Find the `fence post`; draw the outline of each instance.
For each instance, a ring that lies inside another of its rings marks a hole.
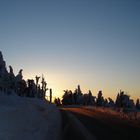
[[[52,103],[52,89],[50,89],[50,103]]]

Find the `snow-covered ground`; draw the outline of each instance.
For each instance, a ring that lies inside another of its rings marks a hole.
[[[101,113],[105,115],[110,115],[117,116],[121,118],[124,118],[124,116],[122,116],[122,114],[123,112],[118,111],[113,108],[98,107],[89,106],[84,106],[83,108],[87,109]],[[139,121],[140,123],[140,111],[138,110],[137,109],[138,113],[137,111],[137,117],[136,121]],[[129,114],[129,112],[128,112],[125,114],[132,115],[131,118],[132,120],[132,117],[135,121],[135,119],[134,115],[136,114]]]
[[[59,111],[54,105],[50,104],[45,101],[37,99],[21,97],[10,95],[5,95],[2,93],[0,93],[0,140],[56,140],[60,139],[61,123],[61,116]]]

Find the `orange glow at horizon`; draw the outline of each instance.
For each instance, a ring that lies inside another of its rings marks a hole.
[[[59,97],[61,100],[64,92],[62,91],[68,89],[74,91],[77,87],[77,85],[80,85],[83,93],[87,93],[89,89],[90,90],[92,91],[93,96],[97,96],[99,90],[102,90],[103,92],[103,96],[106,98],[111,97],[114,101],[116,98],[117,94],[120,90],[124,90],[132,99],[136,100],[138,98],[136,94],[138,91],[130,88],[120,89],[116,87],[114,86],[116,85],[112,85],[106,84],[108,85],[103,85],[103,83],[98,83],[98,85],[96,81],[92,86],[92,81],[89,80],[89,84],[88,82],[75,80],[70,77],[69,79],[68,76],[69,75],[63,74],[50,73],[46,74],[43,74],[48,85],[47,87],[50,89],[51,87],[53,94],[53,100],[56,96],[57,99]],[[26,73],[27,72],[23,73],[25,79],[35,79],[36,74],[37,75],[39,76],[43,75],[38,73],[40,72],[30,72]],[[49,96],[49,89],[46,93],[46,96]],[[130,91],[131,91],[133,90],[133,93],[129,92]]]
[[[132,97],[135,101],[138,97],[140,100],[140,25],[140,20],[139,15],[140,11],[139,4],[140,6],[140,1],[136,0],[136,1],[131,0],[127,2],[122,0],[110,1],[107,2],[104,0],[100,2],[96,0],[69,0],[60,2],[57,0],[53,1],[41,0],[32,0],[20,1],[4,0],[0,1],[1,13],[1,24],[0,29],[1,33],[0,40],[0,51],[2,51],[3,57],[6,64],[8,72],[9,70],[8,66],[11,65],[16,76],[18,73],[19,69],[23,69],[23,76],[25,80],[30,79],[35,79],[35,75],[40,76],[44,75],[45,79],[48,84],[47,87],[52,89],[53,97],[61,97],[66,89],[74,91],[77,87],[77,85],[80,85],[82,92],[87,93],[90,89],[94,96],[96,96],[101,89],[105,98],[111,97],[114,101],[120,89]],[[49,91],[47,91],[47,95],[49,95]]]

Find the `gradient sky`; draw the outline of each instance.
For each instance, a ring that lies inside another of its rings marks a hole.
[[[0,0],[0,48],[8,65],[12,65],[16,75],[20,68],[24,69],[23,73],[25,78],[33,78],[37,74],[39,75],[44,74],[48,83],[48,87],[53,89],[54,96],[62,96],[64,89],[70,89],[74,90],[79,83],[83,92],[87,92],[90,88],[95,96],[99,90],[102,90],[105,97],[111,96],[113,98],[116,96],[117,92],[121,89],[127,92],[133,98],[140,98],[140,0]]]

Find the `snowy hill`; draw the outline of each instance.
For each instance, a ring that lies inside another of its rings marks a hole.
[[[32,98],[28,98],[10,95],[10,96],[0,93],[0,140],[55,140],[60,138],[61,122],[61,117],[59,112],[55,106],[46,102],[45,100],[34,99]]]

